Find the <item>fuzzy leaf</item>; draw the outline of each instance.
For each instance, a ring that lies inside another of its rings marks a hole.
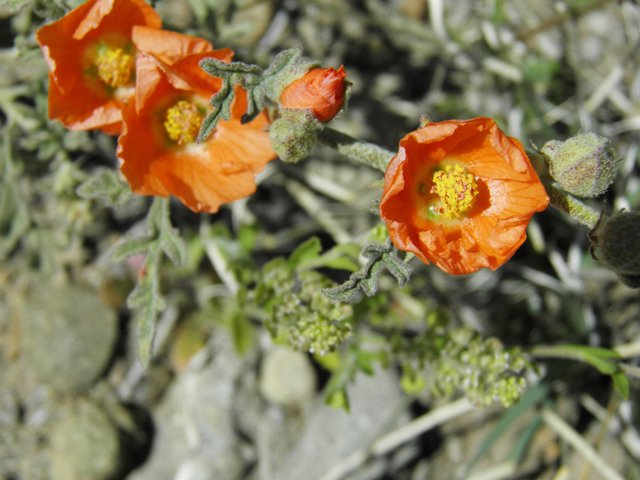
[[[19,196],[17,187],[8,182],[1,185],[0,192],[0,226],[4,231],[8,225],[8,231],[2,236],[0,236],[0,259],[5,258],[28,230],[31,223],[28,208]]]
[[[111,207],[119,205],[127,201],[132,194],[129,185],[120,181],[115,171],[111,170],[103,170],[93,177],[81,184],[76,190],[77,195],[86,199],[99,199],[105,201],[106,204]]]
[[[172,228],[169,230],[163,230],[160,236],[160,247],[167,256],[173,262],[175,266],[180,268],[185,264],[187,256],[187,249],[185,241],[178,235],[178,229]]]
[[[173,227],[171,223],[168,200],[166,202],[162,212],[162,216],[160,224],[160,232],[159,243],[162,250],[171,260],[176,266],[180,268],[185,264],[187,256],[187,249],[185,241],[180,237],[178,229]]]
[[[158,310],[151,305],[149,305],[142,308],[138,317],[138,351],[139,361],[145,370],[148,368],[153,354],[153,343],[155,336],[157,321],[157,314]]]
[[[147,273],[130,294],[127,299],[127,306],[129,309],[133,309],[137,307],[145,307],[152,305],[158,310],[162,310],[166,309],[166,303],[160,294],[158,284],[158,278],[152,279],[157,274]]]
[[[142,307],[138,316],[139,325],[138,330],[138,352],[140,361],[144,368],[147,368],[152,357],[152,352],[153,342],[155,335],[157,320],[157,312],[166,309],[166,302],[160,292],[159,283],[159,274],[158,270],[161,256],[160,251],[157,244],[153,244],[148,250],[147,256],[138,285],[134,289],[127,298],[127,305],[129,309],[133,309],[137,307]]]
[[[213,76],[225,79],[229,78],[233,75],[250,76],[254,76],[261,77],[263,73],[262,69],[256,65],[239,62],[234,62],[228,63],[220,61],[214,58],[205,58],[199,62],[199,66],[208,73]]]
[[[124,238],[122,241],[115,245],[112,251],[112,257],[114,262],[120,262],[131,256],[147,252],[150,246],[154,241],[147,238]]]
[[[285,69],[293,65],[300,57],[302,53],[302,46],[296,46],[281,52],[278,54],[269,67],[264,73],[264,77],[272,76]]]
[[[389,239],[384,245],[379,245],[373,244],[366,247],[362,250],[362,255],[369,260],[365,266],[359,271],[351,275],[348,281],[338,287],[323,290],[324,295],[333,300],[345,302],[351,299],[359,289],[362,289],[367,296],[372,296],[377,292],[379,274],[383,266],[387,268],[397,280],[401,288],[409,279],[412,271],[411,267],[398,258],[396,253],[397,249],[393,245]]]
[[[247,94],[248,104],[246,112],[241,118],[241,123],[244,124],[248,123],[257,117],[264,107],[265,97],[264,89],[259,85],[248,90]]]
[[[225,80],[222,89],[216,94],[212,96],[210,103],[214,108],[213,112],[206,116],[202,123],[196,142],[201,143],[206,140],[216,127],[218,122],[222,120],[228,121],[231,117],[231,105],[235,95],[235,90],[231,82]]]

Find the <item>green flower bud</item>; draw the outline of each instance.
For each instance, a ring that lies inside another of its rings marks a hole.
[[[319,122],[315,119],[310,111],[304,110],[296,111],[285,111],[282,117],[277,120],[271,125],[269,133],[272,147],[281,160],[288,163],[296,163],[308,156],[313,146],[317,140],[317,134],[320,127]]]
[[[593,133],[578,134],[564,142],[553,140],[547,142],[541,150],[549,165],[551,175],[562,187],[567,192],[580,197],[595,197],[604,193],[614,180],[617,174],[615,152],[609,140]]]
[[[601,218],[595,228],[588,233],[591,241],[591,253],[593,258],[599,261],[616,272],[623,283],[632,288],[640,288],[640,241],[640,212],[629,212],[623,210],[611,217]]]

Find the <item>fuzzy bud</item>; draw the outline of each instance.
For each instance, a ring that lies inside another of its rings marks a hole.
[[[342,65],[338,71],[332,68],[324,69],[317,68],[309,70],[305,75],[289,84],[282,93],[280,100],[282,107],[289,109],[309,109],[318,121],[325,122],[333,118],[341,108],[344,99],[346,74]]]
[[[612,217],[601,219],[593,230],[589,234],[591,242],[591,253],[594,258],[616,272],[623,283],[632,288],[640,288],[640,241],[640,213],[636,212],[621,211]]]
[[[546,143],[541,151],[549,164],[551,175],[562,187],[567,192],[580,197],[595,197],[604,193],[614,180],[617,174],[615,152],[609,140],[593,133],[578,134],[564,142],[553,140]]]
[[[289,111],[284,113],[282,117],[278,119],[270,126],[269,133],[271,144],[273,149],[281,160],[288,163],[296,163],[308,156],[313,146],[317,140],[317,133],[321,126],[308,111]]]

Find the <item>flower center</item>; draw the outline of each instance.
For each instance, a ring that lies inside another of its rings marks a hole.
[[[132,76],[135,66],[135,55],[126,54],[123,49],[108,49],[99,54],[98,58],[95,63],[98,71],[99,78],[106,84],[114,88],[124,86],[131,82]]]
[[[431,193],[436,193],[440,198],[442,205],[438,212],[447,219],[455,218],[467,211],[473,206],[475,197],[478,193],[478,189],[473,175],[466,172],[464,168],[459,165],[447,166],[443,169],[434,173],[432,182]]]
[[[182,100],[175,105],[167,110],[166,115],[166,119],[164,126],[170,138],[180,145],[193,142],[196,138],[202,123],[203,117],[199,112],[197,107],[193,103]]]

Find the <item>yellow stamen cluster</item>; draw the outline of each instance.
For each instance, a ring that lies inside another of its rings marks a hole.
[[[455,165],[455,167],[447,166],[442,170],[435,172],[433,176],[433,183],[431,189],[431,193],[436,193],[440,198],[442,205],[438,212],[445,218],[456,218],[470,209],[473,205],[475,197],[478,193],[478,189],[473,175],[469,173],[465,173],[465,169],[459,165]]]
[[[202,123],[204,117],[199,112],[197,107],[193,103],[182,100],[175,105],[167,110],[166,115],[166,119],[164,126],[170,138],[180,145],[193,142],[196,138]]]
[[[106,84],[114,88],[125,86],[131,82],[135,66],[135,56],[126,53],[121,49],[108,49],[101,53],[98,57],[95,64],[97,68],[99,78]]]

